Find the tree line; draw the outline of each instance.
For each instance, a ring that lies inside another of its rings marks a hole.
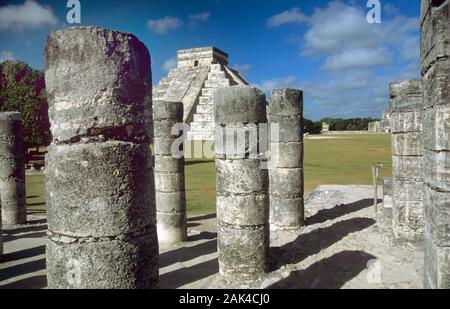
[[[15,111],[22,113],[23,121],[23,126],[24,142],[26,149],[28,148],[48,145],[51,139],[50,126],[48,115],[48,106],[45,89],[45,77],[42,71],[32,69],[26,63],[18,61],[5,61],[0,64],[0,112]]]
[[[314,121],[304,118],[304,132],[312,134],[320,134],[322,129],[322,123],[327,123],[330,127],[329,126],[330,131],[363,131],[368,130],[368,126],[370,122],[378,121],[380,119],[375,119],[368,117],[370,118],[352,118],[348,119],[338,118],[324,118],[319,121]]]

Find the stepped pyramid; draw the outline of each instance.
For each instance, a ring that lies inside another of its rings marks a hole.
[[[188,133],[188,139],[195,140],[214,140],[214,92],[217,88],[238,85],[248,85],[248,82],[236,71],[228,67],[228,54],[214,47],[205,47],[177,51],[177,67],[170,70],[168,76],[162,79],[153,91],[153,100],[164,100],[182,102],[184,106],[184,122],[190,125],[191,130]]]

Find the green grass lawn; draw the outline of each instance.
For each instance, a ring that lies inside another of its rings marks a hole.
[[[368,134],[366,135],[339,135],[337,139],[305,140],[305,191],[310,192],[320,184],[372,184],[371,165],[378,161],[385,166],[380,176],[391,176],[390,134]],[[200,160],[186,159],[186,191],[188,212],[193,215],[215,213],[215,166],[213,160]],[[42,176],[27,176],[26,182],[27,188],[27,199],[28,209],[34,212],[45,212],[45,207],[43,195],[43,183]]]

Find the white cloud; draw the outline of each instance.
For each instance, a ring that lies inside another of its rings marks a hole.
[[[300,83],[300,81],[294,76],[289,76],[285,77],[266,80],[263,80],[260,86],[259,86],[264,92],[269,93],[271,89],[281,88],[298,87]]]
[[[22,30],[26,28],[31,28],[46,25],[56,25],[58,21],[49,6],[42,5],[32,0],[26,0],[23,4],[15,5],[9,5],[0,7],[0,30]]]
[[[12,52],[10,51],[1,51],[0,54],[0,62],[2,62],[8,60],[15,60],[15,58]]]
[[[362,8],[348,5],[338,0],[332,2],[325,8],[316,8],[314,13],[311,17],[310,27],[307,31],[301,49],[301,55],[312,57],[325,57],[325,63],[324,68],[332,70],[341,69],[364,68],[391,64],[396,55],[395,50],[403,60],[418,61],[418,57],[411,52],[418,49],[414,44],[418,43],[418,19],[399,15],[389,19],[384,19],[382,24],[369,24],[366,19],[365,12]],[[400,42],[405,42],[402,46],[400,46]]]
[[[331,71],[368,68],[373,67],[378,67],[390,65],[394,62],[394,58],[395,56],[393,52],[386,48],[368,49],[348,49],[330,56],[326,60],[322,67],[322,68]]]
[[[268,19],[266,23],[268,27],[278,27],[285,24],[298,24],[303,23],[308,21],[308,17],[302,13],[298,7],[294,7],[294,8],[285,11],[279,14],[272,16]]]
[[[176,67],[177,65],[177,58],[175,57],[171,58],[170,58],[164,61],[162,68],[163,71],[165,72],[169,72],[170,70],[171,69]]]
[[[326,54],[340,52],[344,48],[370,48],[377,47],[381,39],[382,35],[377,26],[367,23],[366,17],[363,10],[345,4],[340,1],[333,1],[325,8],[316,8],[314,13],[311,17],[310,27],[305,35],[305,40],[302,49],[304,55]]]
[[[390,81],[397,79],[406,79],[420,76],[419,49],[419,28],[418,17],[410,17],[402,15],[394,6],[384,6],[385,14],[381,24],[369,24],[366,19],[366,7],[355,2],[345,3],[340,0],[335,0],[320,8],[315,8],[313,14],[308,19],[306,31],[303,36],[292,34],[285,40],[289,43],[299,42],[301,56],[315,60],[323,71],[318,75],[316,80],[304,81],[297,79],[294,75],[261,81],[261,86],[267,93],[271,88],[282,87],[293,87],[305,89],[305,116],[316,119],[326,116],[333,117],[353,117],[368,116],[379,117],[382,110],[388,106],[389,102],[388,86]]]
[[[191,25],[192,26],[197,24],[198,23],[207,21],[210,18],[211,14],[210,12],[200,12],[202,13],[193,14],[189,15],[189,25]]]
[[[400,46],[399,55],[403,60],[407,61],[416,62],[418,63],[420,58],[420,46],[419,37],[413,36],[415,37],[410,37],[405,39],[401,44]]]
[[[162,35],[175,30],[181,27],[183,24],[182,20],[176,17],[169,16],[165,16],[165,17],[159,19],[151,20],[148,21],[147,25],[150,30]]]
[[[248,71],[251,71],[252,67],[250,64],[235,64],[232,68],[240,73],[244,73],[243,74],[250,72]]]

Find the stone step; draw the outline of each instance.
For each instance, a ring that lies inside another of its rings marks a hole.
[[[187,139],[190,140],[214,140],[214,131],[189,131],[187,135]]]
[[[222,70],[222,68],[220,64],[211,64],[210,67],[210,72],[221,72]]]
[[[199,104],[204,105],[209,105],[214,104],[214,97],[210,96],[201,96],[199,99]]]
[[[160,82],[157,87],[158,91],[164,91],[168,89],[170,85],[170,83],[166,82]]]
[[[196,122],[204,122],[202,121],[210,122],[214,121],[214,115],[211,113],[197,113],[193,115],[193,121]]]
[[[212,96],[210,97],[214,96],[214,91],[215,93],[216,88],[203,88],[202,91],[202,96]]]
[[[224,72],[222,71],[218,72],[212,72],[208,73],[208,80],[217,79],[215,80],[220,79],[226,79],[226,76]]]
[[[205,87],[210,88],[214,88],[229,87],[230,85],[230,81],[226,79],[225,80],[217,81],[218,82],[214,81],[206,80],[205,83]]]
[[[192,131],[198,131],[196,130],[202,131],[206,131],[211,130],[209,131],[214,131],[214,122],[210,121],[202,121],[194,122],[196,121],[192,122],[191,121],[190,127]]]
[[[214,111],[214,106],[212,105],[197,105],[197,107],[196,112],[200,114],[212,114]]]

